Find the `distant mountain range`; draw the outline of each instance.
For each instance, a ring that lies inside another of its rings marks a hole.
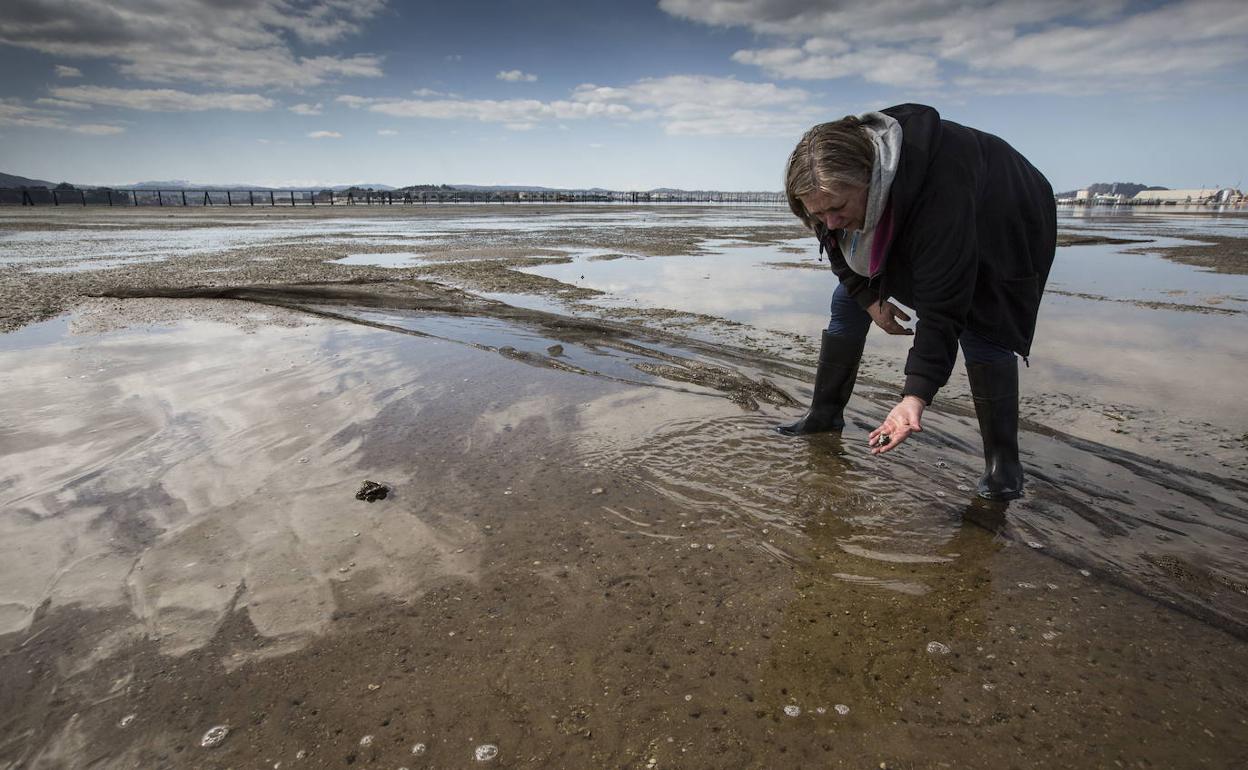
[[[1142,191],[1149,190],[1165,190],[1169,188],[1157,186],[1149,186],[1142,184],[1127,182],[1116,182],[1112,183],[1095,183],[1079,189],[1087,189],[1090,195],[1105,194],[1121,194],[1129,198]],[[1057,198],[1073,198],[1078,191],[1074,190],[1055,194]]]
[[[54,187],[56,183],[43,180],[33,179],[5,173],[0,173],[0,187],[18,188],[23,187],[44,187],[49,188]]]

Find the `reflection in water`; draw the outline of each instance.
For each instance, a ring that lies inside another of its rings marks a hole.
[[[0,384],[7,395],[0,409],[2,470],[0,497],[6,558],[0,561],[0,634],[24,628],[42,602],[101,609],[129,605],[137,625],[114,630],[116,635],[150,634],[167,653],[182,653],[205,644],[231,608],[245,608],[258,632],[273,639],[269,655],[322,631],[335,607],[335,583],[364,579],[378,593],[407,593],[447,575],[471,575],[474,558],[457,550],[475,535],[468,524],[424,511],[417,496],[402,501],[403,514],[378,517],[378,507],[351,503],[362,473],[399,481],[400,496],[410,468],[403,464],[357,466],[358,443],[336,443],[333,434],[370,420],[394,402],[420,408],[411,395],[448,387],[441,377],[426,381],[441,356],[432,348],[413,361],[383,335],[323,325],[242,334],[230,326],[199,322],[150,333],[119,332],[86,339],[68,337],[41,346],[36,357],[20,349],[23,336],[45,336],[38,325],[5,338],[18,342],[0,354]],[[365,370],[336,351],[364,349],[376,355]]]

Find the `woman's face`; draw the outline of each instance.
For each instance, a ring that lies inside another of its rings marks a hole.
[[[818,190],[799,197],[809,215],[833,230],[843,229],[850,231],[859,231],[864,226],[867,203],[867,187],[847,186],[838,186],[831,193]]]

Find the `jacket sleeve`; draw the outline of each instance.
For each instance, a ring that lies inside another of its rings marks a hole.
[[[820,225],[816,229],[816,235],[820,242],[820,251],[826,255],[833,271],[847,291],[865,311],[875,300],[875,292],[871,290],[870,283],[868,279],[854,272],[848,265],[845,260],[835,237],[827,228]]]
[[[959,337],[965,328],[971,308],[977,276],[976,219],[975,196],[968,179],[942,188],[939,194],[928,197],[917,220],[925,224],[911,234],[915,247],[913,266],[915,308],[918,318],[914,340],[906,362],[903,395],[917,395],[930,405],[938,389],[947,383],[955,363]]]

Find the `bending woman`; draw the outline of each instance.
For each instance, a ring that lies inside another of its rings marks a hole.
[[[1022,494],[1023,475],[1018,456],[1018,375],[1016,355],[1029,355],[1040,301],[1055,252],[1057,214],[1050,184],[1023,156],[998,137],[941,118],[934,108],[907,104],[815,126],[803,136],[787,162],[786,191],[791,210],[816,234],[840,282],[831,301],[831,320],[823,335],[812,404],[804,418],[778,429],[787,436],[843,429],[843,409],[851,393],[871,322],[892,334],[914,334],[901,401],[869,436],[873,454],[889,452],[921,429],[922,414],[953,371],[958,345],[962,348],[984,446],[985,472],[977,487],[980,496],[1011,500]],[[916,310],[918,318],[913,333],[900,324],[910,319],[890,298]]]

